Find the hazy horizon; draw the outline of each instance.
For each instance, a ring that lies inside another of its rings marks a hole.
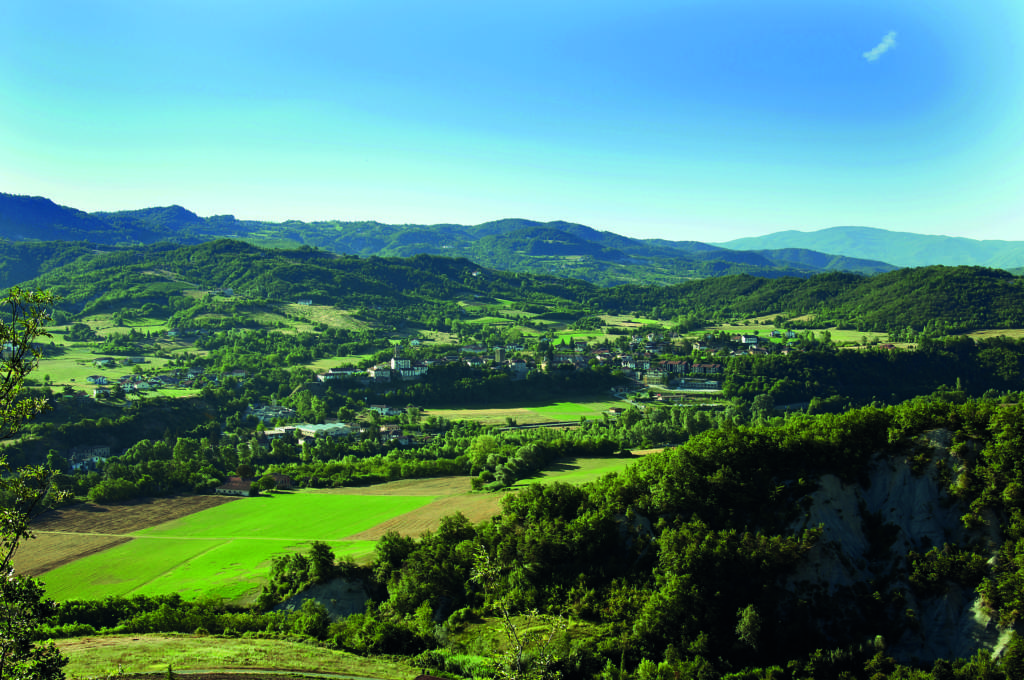
[[[763,3],[752,0],[652,1],[636,7],[612,2],[523,3],[507,8],[448,2],[217,2],[134,3],[103,0],[87,4],[60,0],[44,3],[14,3],[0,26],[0,91],[9,105],[0,110],[0,192],[43,197],[91,213],[178,204],[201,215],[232,214],[241,219],[475,224],[511,217],[572,222],[629,236],[719,243],[789,230],[808,232],[844,225],[977,239],[1016,240],[1024,212],[1024,149],[1022,55],[1014,30],[1024,26],[1024,6],[1003,0],[969,5],[946,0],[925,4],[909,0]]]

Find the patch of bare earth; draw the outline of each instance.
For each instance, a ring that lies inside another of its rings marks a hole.
[[[347,487],[334,489],[312,490],[310,492],[338,494],[361,495],[398,495],[421,496],[446,496],[469,493],[471,489],[471,477],[465,476],[443,477],[420,479],[407,479],[367,486]]]
[[[475,494],[445,497],[436,499],[432,502],[416,510],[387,520],[365,531],[349,536],[344,540],[378,540],[390,531],[409,536],[420,536],[428,531],[433,531],[438,528],[443,517],[461,512],[472,524],[488,520],[500,514],[501,510],[500,504],[501,496],[494,494]]]
[[[36,533],[53,532],[99,534],[126,534],[180,518],[237,499],[227,496],[201,495],[168,498],[146,499],[118,505],[103,505],[83,503],[51,510],[34,519],[30,528]]]
[[[35,538],[20,545],[13,561],[16,572],[23,575],[36,576],[89,555],[101,552],[109,548],[132,540],[127,536],[56,534],[37,534]]]
[[[51,510],[34,519],[31,528],[36,537],[21,544],[15,556],[14,565],[18,573],[36,576],[79,559],[131,540],[127,534],[210,508],[235,499],[223,496],[185,496],[172,498],[149,499],[118,505],[102,505],[83,503]]]
[[[471,478],[466,476],[420,479],[410,479],[369,486],[319,490],[320,493],[363,495],[439,496],[431,503],[405,514],[387,520],[369,529],[346,538],[346,540],[378,540],[391,530],[404,535],[418,536],[438,528],[443,517],[460,512],[474,523],[488,520],[500,513],[501,496],[496,494],[471,493]]]

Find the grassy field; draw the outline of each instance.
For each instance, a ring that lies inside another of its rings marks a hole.
[[[529,402],[509,402],[508,404],[484,408],[450,409],[437,409],[433,408],[425,410],[424,415],[444,417],[449,420],[474,420],[487,425],[504,424],[507,418],[513,418],[519,425],[572,420],[577,420],[581,417],[598,418],[611,407],[623,407],[625,402],[607,399],[604,395],[596,395],[589,401],[543,403]]]
[[[1004,336],[1009,338],[1018,339],[1024,338],[1024,329],[995,329],[993,330],[984,330],[978,331],[968,334],[968,336],[977,340]]]
[[[769,338],[770,331],[777,330],[785,334],[786,329],[770,324],[764,325],[759,323],[759,319],[753,319],[743,322],[737,322],[708,327],[698,332],[698,335],[708,332],[724,332],[732,334],[756,334],[765,339],[774,342],[785,342],[785,338]],[[827,330],[833,343],[855,343],[860,344],[865,337],[868,342],[887,342],[887,333],[868,332],[852,330],[841,330],[834,328],[813,330],[816,337],[820,337],[821,333]],[[797,329],[797,333],[802,335],[805,331]]]
[[[69,678],[99,678],[116,676],[119,669],[126,675],[147,674],[166,674],[169,664],[175,672],[224,671],[239,673],[246,671],[325,674],[329,677],[354,677],[378,680],[407,680],[417,675],[417,670],[405,664],[389,660],[363,657],[348,653],[282,640],[221,638],[185,635],[135,635],[131,636],[96,636],[58,640],[57,645],[71,661],[65,670]]]
[[[334,368],[348,366],[358,366],[364,362],[372,358],[374,354],[363,354],[361,355],[349,355],[342,357],[331,357],[318,360],[307,365],[310,368],[319,372],[328,370]]]
[[[112,368],[99,368],[91,363],[101,356],[109,356],[94,353],[92,349],[81,345],[70,345],[61,356],[41,358],[38,368],[32,373],[38,380],[49,374],[51,383],[59,385],[70,384],[82,389],[92,389],[91,385],[87,383],[86,378],[91,375],[104,375],[110,381],[133,372],[134,366],[119,366]],[[168,360],[150,356],[147,363],[138,365],[146,371],[155,371],[163,369]],[[122,357],[108,355],[118,360]]]
[[[624,456],[620,458],[573,458],[560,461],[548,469],[533,477],[519,481],[512,488],[519,488],[534,484],[548,484],[556,482],[563,482],[573,484],[582,484],[593,481],[600,477],[610,473],[622,471],[638,459],[634,456]]]
[[[252,603],[266,577],[272,557],[283,553],[306,550],[313,539],[329,543],[337,556],[349,556],[360,562],[371,557],[377,541],[388,531],[415,536],[436,529],[442,518],[460,511],[472,522],[484,521],[500,513],[501,494],[472,493],[469,476],[401,481],[367,487],[306,491],[232,500],[214,496],[184,497],[118,506],[84,504],[50,512],[33,525],[38,538],[25,544],[19,552],[18,569],[24,573],[40,574],[50,596],[58,600],[103,598],[112,595],[180,593],[187,598],[211,596],[242,604]],[[567,460],[521,485],[557,481],[580,484],[626,468],[636,457]],[[564,419],[581,408],[575,404],[547,404],[551,417]],[[604,405],[593,402],[587,405],[593,414]]]
[[[577,420],[582,417],[593,418],[599,418],[611,408],[616,407],[623,407],[626,403],[619,400],[599,400],[588,402],[561,402],[539,406],[528,407],[528,410],[556,421]]]
[[[66,564],[42,575],[49,595],[59,600],[100,598],[108,595],[180,593],[187,597],[214,596],[244,603],[256,594],[268,570],[270,559],[278,553],[305,550],[311,540],[321,540],[330,544],[337,554],[363,559],[372,553],[375,540],[345,540],[379,524],[432,503],[434,496],[365,495],[341,495],[298,493],[242,499],[129,534],[132,540]]]
[[[643,326],[650,326],[667,327],[671,325],[671,322],[662,320],[640,317],[624,315],[601,315],[600,317],[608,326],[620,326],[630,328],[639,328]]]

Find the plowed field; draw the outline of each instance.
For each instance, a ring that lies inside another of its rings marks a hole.
[[[109,534],[125,534],[179,518],[238,499],[226,496],[201,495],[154,499],[119,505],[100,505],[84,503],[50,511],[33,520],[32,529],[38,533],[53,531],[68,533]]]
[[[405,514],[391,518],[371,528],[345,538],[353,541],[378,540],[387,532],[394,531],[404,535],[418,536],[438,528],[441,518],[459,511],[474,523],[487,520],[501,513],[501,494],[471,494],[471,479],[467,477],[445,477],[430,479],[404,480],[364,487],[352,487],[315,491],[315,493],[358,495],[437,496],[432,502]]]
[[[84,503],[50,511],[37,518],[31,526],[37,538],[21,544],[13,562],[18,573],[35,576],[63,565],[129,541],[129,533],[192,514],[236,499],[223,496],[189,496],[183,497],[155,499],[120,505],[99,505]]]

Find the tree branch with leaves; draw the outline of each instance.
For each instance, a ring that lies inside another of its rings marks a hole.
[[[53,613],[54,603],[46,597],[42,584],[37,580],[15,574],[13,560],[20,543],[32,537],[29,525],[31,518],[49,503],[61,502],[64,495],[53,488],[52,481],[54,471],[44,466],[27,466],[13,471],[9,469],[5,456],[0,455],[0,680],[50,680],[64,677],[63,668],[68,662],[52,642],[39,643],[34,637],[38,624]],[[55,298],[50,293],[25,291],[14,287],[0,301],[3,316],[0,320],[0,440],[16,434],[24,422],[45,409],[46,400],[22,394],[26,376],[37,366],[41,353],[36,341],[38,337],[47,336],[46,327]]]
[[[566,631],[566,623],[561,617],[553,618],[539,615],[536,611],[529,612],[517,622],[513,616],[506,597],[499,593],[502,576],[502,570],[481,545],[475,554],[472,579],[482,586],[488,598],[500,616],[508,646],[507,651],[495,657],[497,677],[503,680],[554,680],[561,676],[556,669],[558,658],[556,642],[562,640]]]

